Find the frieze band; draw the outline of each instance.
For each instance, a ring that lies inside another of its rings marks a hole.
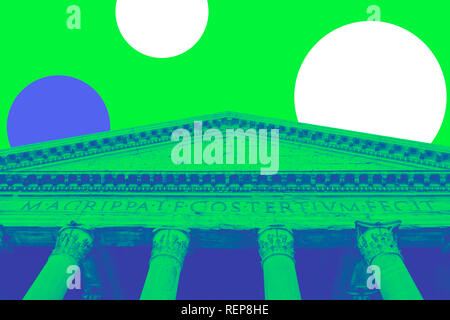
[[[442,201],[430,199],[389,199],[381,200],[366,198],[335,199],[337,198],[320,199],[307,197],[298,197],[294,199],[266,201],[258,200],[235,200],[231,199],[215,200],[172,198],[141,197],[135,198],[106,200],[101,198],[94,200],[89,200],[81,198],[76,199],[72,197],[68,199],[48,198],[31,200],[26,198],[21,202],[17,202],[17,206],[13,211],[28,212],[43,212],[47,213],[58,212],[69,212],[86,214],[111,212],[136,214],[145,213],[170,213],[174,214],[187,213],[203,214],[208,213],[226,213],[230,214],[249,213],[278,214],[297,214],[336,213],[334,214],[384,212],[389,213],[408,212],[423,213],[432,212],[442,207]],[[3,209],[10,209],[6,203]]]

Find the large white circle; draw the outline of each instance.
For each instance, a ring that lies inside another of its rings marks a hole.
[[[160,58],[166,58],[176,56],[183,53],[196,44],[201,37],[206,27],[208,19],[208,5],[207,0],[117,0],[116,7],[116,18],[119,29],[125,40],[136,50],[148,56]]]
[[[319,41],[308,54],[301,67],[297,77],[295,89],[295,103],[297,118],[301,122],[425,142],[432,142],[442,123],[446,106],[446,89],[444,77],[438,62],[428,47],[417,37],[403,28],[387,23],[370,21],[353,23],[334,30]]]

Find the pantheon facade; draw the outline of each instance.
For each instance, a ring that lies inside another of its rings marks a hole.
[[[227,112],[171,122],[59,140],[12,148],[0,152],[0,239],[2,248],[53,246],[52,251],[39,273],[23,295],[23,299],[63,299],[69,289],[68,270],[80,268],[85,299],[101,299],[102,283],[92,257],[104,246],[132,247],[144,244],[151,246],[151,254],[146,266],[148,273],[139,293],[140,299],[176,299],[185,258],[193,247],[216,248],[254,247],[258,250],[266,299],[302,299],[301,276],[294,266],[306,262],[295,260],[295,248],[352,247],[359,253],[355,263],[349,265],[351,276],[345,289],[352,299],[368,299],[375,291],[384,299],[424,299],[403,255],[403,247],[439,248],[447,256],[450,222],[450,148],[429,144],[262,117]],[[261,174],[259,164],[176,165],[172,162],[171,153],[175,144],[170,138],[174,130],[181,128],[192,131],[194,121],[202,121],[204,130],[214,128],[224,132],[230,128],[279,130],[279,171],[272,175]]]

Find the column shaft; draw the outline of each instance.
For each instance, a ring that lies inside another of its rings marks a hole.
[[[293,239],[292,234],[287,230],[280,227],[261,230],[258,238],[259,250],[262,261],[262,265],[264,277],[264,282],[265,298],[268,300],[300,300],[301,298],[295,266]]]
[[[400,225],[400,221],[388,224],[372,224],[356,222],[356,226],[358,235],[358,246],[367,264],[379,267],[379,273],[380,282],[378,286],[384,300],[421,300],[422,297],[418,289],[405,265],[397,244],[397,240],[394,234],[394,230]]]
[[[67,281],[70,276],[67,272],[68,267],[72,265],[79,265],[92,246],[93,239],[88,232],[80,228],[71,227],[61,229],[58,237],[55,248],[41,271],[26,294],[23,300],[60,300],[64,298],[68,288]]]
[[[179,278],[189,243],[189,236],[181,230],[167,229],[156,231],[154,236],[151,256],[148,273],[140,298],[142,300],[176,300]]]
[[[373,259],[372,264],[379,266],[381,273],[381,278],[380,291],[384,300],[422,300],[422,297],[418,289],[408,271],[401,257],[397,255],[387,254],[389,255],[379,255]]]
[[[76,260],[69,256],[65,255],[51,255],[43,268],[35,280],[23,299],[26,300],[63,300],[68,288],[66,282],[69,275],[65,272],[70,265],[75,265],[77,264]]]

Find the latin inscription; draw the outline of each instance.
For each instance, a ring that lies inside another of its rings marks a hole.
[[[189,200],[176,199],[172,200],[56,200],[24,200],[17,209],[22,212],[65,212],[88,213],[105,213],[109,212],[126,213],[164,213],[181,214],[192,213],[196,214],[211,213],[227,213],[231,214],[248,213],[281,214],[290,214],[301,213],[305,214],[324,213],[343,214],[350,213],[415,212],[421,213],[426,212],[431,212],[435,209],[433,200],[358,200],[353,201],[331,200],[315,200],[305,199],[282,201],[252,201],[238,200],[234,201],[228,200],[221,201],[213,200]]]

